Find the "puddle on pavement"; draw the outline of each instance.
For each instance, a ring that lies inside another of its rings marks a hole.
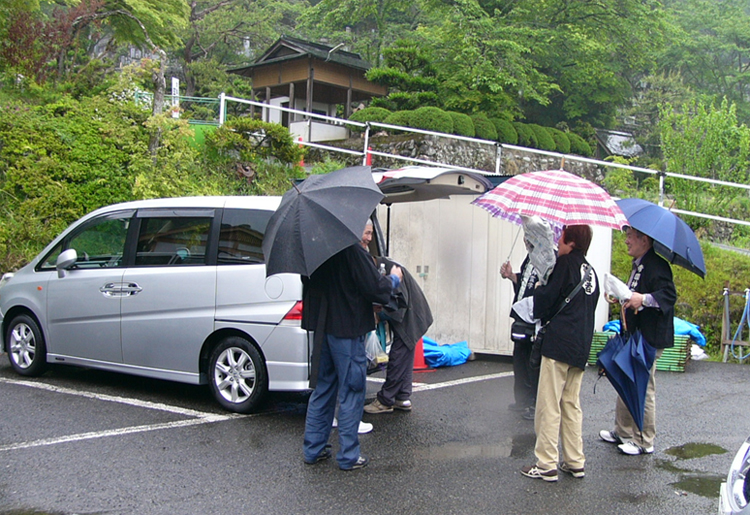
[[[657,467],[680,475],[678,481],[669,484],[680,492],[688,492],[708,498],[716,498],[719,494],[720,484],[725,480],[726,476],[695,471],[680,467],[674,461],[658,460]],[[670,448],[664,451],[665,454],[673,456],[680,460],[686,460],[713,455],[726,454],[727,450],[714,444],[696,443],[688,443],[683,445]]]
[[[726,454],[727,450],[719,446],[713,444],[699,443],[688,443],[681,446],[672,447],[664,451],[666,454],[674,456],[679,459],[690,459],[703,457],[716,454]]]
[[[426,458],[433,460],[448,460],[472,458],[491,458],[514,457],[522,457],[526,456],[533,451],[535,440],[534,434],[521,434],[500,442],[494,445],[473,445],[465,443],[448,443],[439,447],[431,447],[423,451]]]
[[[669,484],[678,490],[688,492],[708,498],[718,498],[721,484],[727,477],[714,474],[708,474],[692,473],[681,475],[679,480]]]

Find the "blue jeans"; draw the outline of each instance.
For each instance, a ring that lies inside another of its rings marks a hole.
[[[339,402],[338,427],[340,449],[336,456],[339,467],[345,469],[351,468],[360,456],[358,429],[363,412],[366,389],[366,358],[364,342],[365,335],[353,339],[339,338],[326,334],[321,351],[317,383],[308,403],[305,428],[304,447],[304,457],[306,461],[312,461],[323,452],[328,443],[333,421],[337,397]]]

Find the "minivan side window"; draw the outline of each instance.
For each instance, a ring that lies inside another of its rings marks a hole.
[[[206,248],[212,221],[212,217],[195,216],[151,217],[139,215],[141,222],[137,243],[135,262],[135,266],[169,266],[202,265],[206,263]]]
[[[47,256],[39,267],[40,270],[54,270],[58,256],[63,250],[75,249],[78,255],[74,268],[79,269],[118,267],[123,265],[122,261],[128,229],[132,214],[131,212],[114,216],[110,215],[93,220],[58,244]]]
[[[220,232],[217,264],[221,265],[234,264],[261,264],[265,263],[262,248],[263,239],[268,222],[273,212],[265,210],[241,209],[224,209]]]

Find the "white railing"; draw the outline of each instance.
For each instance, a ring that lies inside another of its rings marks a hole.
[[[219,97],[220,106],[219,115],[219,125],[224,125],[227,100],[257,107],[263,110],[277,110],[294,114],[307,120],[308,128],[312,118],[342,125],[364,128],[363,149],[360,151],[341,148],[309,141],[301,139],[298,144],[328,151],[363,156],[363,165],[367,164],[368,155],[439,167],[447,167],[460,170],[488,174],[493,172],[459,166],[449,163],[443,163],[376,151],[369,148],[370,131],[374,128],[381,128],[428,135],[486,145],[496,148],[494,174],[501,174],[502,151],[506,149],[547,156],[560,159],[561,163],[565,161],[574,161],[592,164],[602,167],[618,168],[650,174],[659,175],[659,205],[664,205],[664,177],[670,177],[744,189],[750,191],[750,185],[692,176],[678,174],[618,163],[598,160],[570,154],[566,154],[500,143],[493,141],[375,122],[362,123],[260,102],[228,96],[222,93]],[[676,213],[740,225],[750,226],[750,221],[729,218],[713,215],[675,209],[670,210]]]

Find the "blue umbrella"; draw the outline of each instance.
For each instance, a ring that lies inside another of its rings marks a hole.
[[[619,334],[610,339],[598,356],[598,366],[605,371],[607,377],[628,409],[638,427],[642,432],[644,415],[646,392],[650,376],[650,371],[655,358],[656,349],[650,346],[643,338],[640,331],[636,331],[627,338]]]
[[[629,226],[653,238],[655,251],[661,255],[671,263],[678,265],[704,278],[706,273],[706,269],[701,246],[691,228],[674,213],[662,207],[645,200],[636,198],[629,198],[616,201],[628,220]]]

